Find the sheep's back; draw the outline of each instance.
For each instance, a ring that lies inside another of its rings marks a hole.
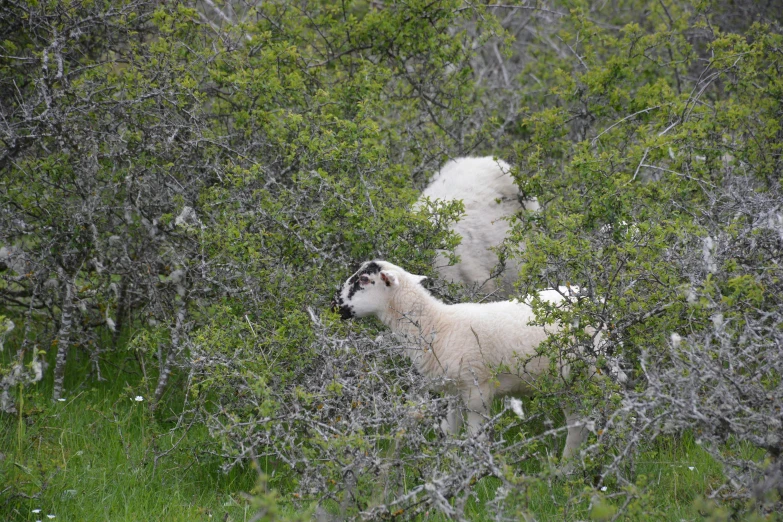
[[[423,197],[446,200],[461,199],[473,208],[474,205],[487,206],[487,202],[499,198],[510,198],[516,200],[518,189],[509,173],[511,168],[506,162],[488,157],[475,158],[467,157],[449,161],[434,175],[429,184],[422,193]]]
[[[479,369],[483,377],[501,365],[506,365],[514,369],[520,364],[530,360],[535,354],[536,348],[555,327],[545,328],[528,324],[534,317],[532,309],[525,303],[505,302],[478,304],[468,303],[448,306],[447,313],[443,314],[436,326],[437,332],[438,356],[443,364],[449,368],[468,367],[473,371]]]
[[[517,276],[519,266],[515,263],[508,263],[501,281],[488,280],[498,262],[497,254],[491,248],[501,246],[510,228],[508,219],[522,208],[518,198],[518,188],[510,174],[510,167],[507,163],[488,157],[476,158],[458,158],[445,164],[422,193],[422,198],[446,200],[463,200],[466,214],[453,227],[453,231],[462,237],[461,244],[455,249],[460,258],[459,263],[450,267],[445,256],[439,254],[434,265],[443,279],[468,285],[483,285],[482,290],[490,293],[501,287],[501,295],[508,295]],[[531,209],[536,204],[531,201]]]

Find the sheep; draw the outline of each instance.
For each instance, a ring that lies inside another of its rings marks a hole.
[[[519,265],[512,261],[506,261],[501,274],[497,273],[499,258],[493,248],[501,247],[510,227],[509,218],[521,210],[537,211],[539,207],[535,199],[523,200],[510,172],[511,168],[506,162],[489,157],[463,157],[447,162],[434,176],[422,193],[415,207],[420,207],[426,198],[445,201],[462,200],[465,208],[465,214],[451,229],[463,238],[455,252],[461,258],[457,264],[449,266],[446,256],[439,254],[435,261],[435,267],[441,279],[476,287],[485,293],[494,293],[508,297],[518,273]]]
[[[534,317],[532,307],[527,302],[507,301],[476,303],[446,304],[433,297],[420,283],[427,277],[409,273],[402,268],[386,261],[377,260],[366,262],[345,282],[335,298],[334,305],[343,319],[375,316],[395,333],[402,342],[405,351],[421,374],[430,378],[446,378],[449,383],[444,391],[450,395],[460,397],[467,409],[467,427],[471,434],[478,434],[494,397],[508,395],[531,395],[535,390],[534,379],[548,370],[549,360],[536,354],[536,348],[556,327],[547,328],[528,324]],[[568,431],[563,458],[570,458],[585,439],[588,431],[573,413],[565,410]],[[443,424],[443,430],[452,435],[459,432],[463,419],[458,409],[452,407]],[[562,301],[563,297],[557,290],[547,290],[538,295],[544,300],[554,302]],[[560,371],[566,376],[569,368],[565,364]]]
[[[460,259],[456,264],[449,266],[446,256],[441,253],[436,256],[434,267],[441,279],[467,286],[487,294],[508,298],[513,292],[513,285],[519,274],[519,263],[512,259],[506,259],[500,267],[496,249],[501,248],[510,228],[509,218],[523,210],[535,212],[541,208],[535,198],[524,198],[510,173],[511,168],[506,162],[490,157],[465,157],[452,160],[443,165],[424,190],[414,208],[420,207],[426,199],[447,201],[462,200],[465,208],[465,215],[452,226],[452,230],[461,236],[462,240],[455,250]],[[626,384],[628,380],[619,359],[603,354],[610,377],[619,384]],[[640,233],[636,225],[621,222],[616,225],[625,233],[636,236]],[[601,228],[604,233],[611,234],[615,230],[610,223]]]

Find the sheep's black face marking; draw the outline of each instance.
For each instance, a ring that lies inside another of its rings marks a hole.
[[[369,262],[349,279],[347,283],[351,285],[348,295],[349,301],[355,294],[355,293],[361,289],[361,276],[366,275],[373,275],[379,273],[381,270],[381,266],[374,262]]]
[[[346,320],[354,317],[354,313],[352,307],[345,304],[339,292],[338,292],[332,302],[332,309],[339,312],[342,320]]]
[[[366,306],[373,301],[367,301],[364,291],[374,287],[378,281],[377,274],[381,273],[383,267],[378,263],[372,261],[362,264],[358,269],[343,285],[340,289],[332,302],[332,309],[339,312],[342,319],[347,319],[357,317],[362,317],[367,315]],[[361,304],[357,302],[357,297],[363,297]]]

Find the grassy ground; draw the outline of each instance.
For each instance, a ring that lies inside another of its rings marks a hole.
[[[662,438],[645,447],[637,463],[637,477],[644,475],[644,487],[638,489],[645,500],[638,504],[642,510],[626,514],[621,520],[669,521],[674,522],[704,520],[706,512],[699,509],[697,502],[722,483],[722,467],[694,441],[693,437],[687,435],[682,438]],[[576,492],[574,488],[584,488],[590,480],[584,477],[568,483],[554,481],[552,489],[545,483],[531,483],[518,502],[520,512],[534,514],[536,521],[591,520],[604,520],[593,512],[587,503],[574,504],[571,500]],[[477,483],[475,487],[479,501],[469,503],[467,512],[472,520],[494,520],[494,513],[488,511],[484,505],[485,501],[493,498],[500,481],[494,478],[485,478]],[[620,504],[625,497],[617,494],[622,492],[618,486],[609,485],[603,492],[610,500],[609,504]],[[529,471],[533,473],[539,471],[537,463],[531,463]],[[706,520],[725,520],[719,517],[714,519],[707,516]],[[617,497],[615,501],[611,501],[613,495]]]
[[[4,492],[0,497],[0,520],[47,520],[46,515],[54,515],[60,520],[223,520],[226,515],[233,520],[246,520],[249,506],[240,494],[253,488],[256,474],[250,470],[235,469],[229,474],[220,473],[218,462],[199,454],[198,446],[208,435],[203,428],[192,429],[181,442],[179,448],[155,464],[154,455],[169,449],[182,434],[153,424],[146,403],[109,385],[81,391],[62,402],[53,403],[42,396],[37,396],[25,406],[21,420],[5,417],[0,425],[0,446],[7,449],[0,467]]]
[[[68,394],[63,402],[51,402],[50,383],[45,382],[25,391],[21,416],[1,415],[0,421],[0,520],[22,521],[47,520],[80,520],[143,521],[160,520],[249,520],[255,514],[245,495],[256,486],[257,475],[254,470],[236,468],[227,474],[220,472],[220,462],[204,451],[210,437],[204,427],[197,426],[185,432],[151,415],[140,376],[118,370],[104,383],[67,383]],[[700,519],[693,502],[720,481],[721,469],[689,436],[679,439],[661,439],[648,447],[637,463],[639,473],[647,478],[647,508],[665,514],[659,519],[675,521]],[[587,505],[569,505],[570,488],[585,485],[557,484],[552,490],[544,485],[533,485],[519,501],[519,508],[541,520],[585,519],[591,517]],[[476,520],[489,519],[493,515],[482,504],[494,496],[499,481],[488,477],[475,485],[480,500],[469,506],[469,515]],[[173,447],[178,447],[156,462],[154,457]],[[608,485],[606,495],[616,492]],[[72,370],[69,375],[85,374]]]

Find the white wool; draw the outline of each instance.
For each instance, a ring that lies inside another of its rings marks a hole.
[[[512,411],[521,419],[525,419],[525,414],[523,409],[523,405],[521,400],[515,397],[509,397],[509,401]]]
[[[433,177],[421,196],[418,206],[424,198],[447,201],[463,200],[465,215],[451,228],[463,238],[455,251],[461,260],[456,264],[449,267],[447,258],[441,254],[436,258],[435,267],[443,279],[468,285],[479,285],[483,291],[488,293],[500,288],[502,295],[508,295],[518,272],[518,263],[508,261],[499,284],[490,278],[499,263],[498,256],[491,248],[501,246],[511,227],[508,219],[523,208],[519,198],[519,189],[510,173],[511,168],[506,162],[489,157],[464,157],[447,162]],[[535,212],[539,207],[535,199],[525,202],[524,208]]]
[[[336,302],[344,318],[375,316],[394,332],[420,373],[435,380],[445,377],[451,383],[445,391],[460,396],[467,409],[468,428],[473,433],[478,433],[494,397],[508,395],[528,395],[536,392],[535,379],[548,370],[549,360],[536,355],[536,349],[558,326],[530,325],[535,316],[527,298],[523,302],[505,301],[479,304],[475,303],[445,304],[430,294],[420,283],[423,278],[385,261],[366,262],[343,286]],[[564,456],[572,456],[586,435],[583,425],[571,413],[565,412],[569,427]],[[450,413],[446,430],[454,434],[460,429],[462,415]],[[564,301],[559,291],[551,290],[539,294],[543,300],[555,303]],[[568,367],[566,363],[560,370],[567,377]],[[498,374],[497,368],[509,368]]]

